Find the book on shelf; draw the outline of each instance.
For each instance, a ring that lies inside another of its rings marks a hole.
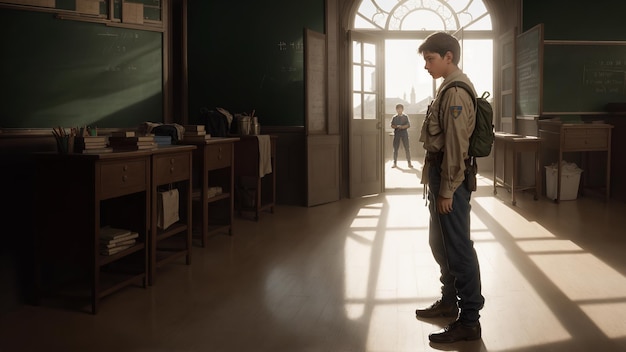
[[[112,132],[110,136],[113,137],[134,137],[136,136],[136,132],[134,131],[114,131],[116,132]]]
[[[101,148],[83,149],[82,148],[81,153],[86,154],[95,154],[108,153],[113,152],[113,148],[107,147],[103,147],[105,148]]]
[[[155,136],[154,141],[159,145],[171,145],[172,143],[172,137],[170,136]]]
[[[185,132],[193,132],[206,131],[205,129],[205,125],[183,125]]]
[[[81,149],[99,149],[106,148],[107,146],[106,142],[102,142],[104,143],[97,143],[75,144],[75,147]]]
[[[101,242],[100,244],[100,248],[103,249],[108,249],[122,246],[133,245],[136,243],[136,239],[132,238],[127,240],[123,239],[119,241],[111,243],[109,242]]]
[[[199,142],[211,139],[211,135],[210,134],[200,135],[185,135],[184,133],[183,137],[183,141],[190,141],[194,142],[195,141],[199,141]]]
[[[100,240],[100,244],[103,245],[118,244],[116,243],[137,239],[139,235],[137,232],[129,232],[131,233],[125,235],[121,237],[110,239],[105,239],[101,238]]]
[[[149,150],[158,148],[158,144],[156,143],[152,143],[148,144],[136,145],[138,144],[117,145],[111,144],[111,148],[115,150],[116,151],[130,151],[145,150]]]
[[[126,246],[121,246],[112,248],[104,249],[100,249],[100,254],[105,255],[112,255],[127,249],[133,246],[134,245],[124,245]]]
[[[206,131],[185,131],[184,134],[184,136],[202,136],[206,135]]]
[[[91,144],[97,144],[106,143],[108,137],[104,136],[78,136],[76,137],[75,138],[75,144],[86,144],[84,145]]]
[[[128,229],[118,228],[109,226],[105,226],[100,228],[100,238],[103,239],[115,239],[124,237],[129,235],[133,232],[132,231]]]
[[[145,136],[141,136],[121,137],[111,136],[107,139],[109,139],[109,143],[126,143],[143,142],[148,141],[148,142],[156,140],[154,135],[147,135]]]

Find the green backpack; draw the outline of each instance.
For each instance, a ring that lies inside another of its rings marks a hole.
[[[476,118],[474,131],[470,137],[468,154],[473,157],[485,157],[490,154],[494,142],[495,136],[493,121],[493,109],[491,105],[486,99],[490,96],[490,92],[484,92],[481,97],[475,97],[474,103],[476,110]],[[446,91],[452,87],[459,87],[464,89],[472,96],[474,96],[473,90],[465,83],[460,81],[455,81],[444,89],[440,94],[442,98]]]

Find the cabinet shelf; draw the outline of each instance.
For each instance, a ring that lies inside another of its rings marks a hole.
[[[191,228],[192,214],[191,210],[192,188],[192,151],[196,148],[193,146],[169,146],[160,148],[152,155],[152,201],[151,238],[149,283],[153,285],[156,280],[156,269],[179,258],[184,257],[186,265],[190,265],[192,260],[191,256],[192,238]],[[178,206],[179,220],[165,229],[160,229],[157,225],[157,199],[159,188],[172,189],[177,188],[179,196]]]
[[[230,199],[231,195],[231,194],[227,192],[228,193],[223,193],[210,197],[207,198],[207,202],[210,203],[219,201],[225,199]],[[192,200],[195,202],[201,202],[202,200],[201,194],[201,190],[197,190],[193,192]]]
[[[105,255],[99,254],[99,266],[103,266],[118,260],[134,253],[145,249],[145,243],[138,243],[133,246],[127,249],[121,251],[112,255]]]
[[[177,235],[186,231],[188,227],[187,224],[178,222],[172,225],[165,230],[159,229],[157,229],[157,231],[156,238],[157,242],[164,240],[172,236],[173,236]]]

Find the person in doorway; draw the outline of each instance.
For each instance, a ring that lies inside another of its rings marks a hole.
[[[469,140],[474,128],[475,121],[474,98],[462,88],[451,88],[442,96],[437,95],[430,105],[421,130],[420,139],[426,152],[425,163],[422,172],[422,182],[427,190],[430,215],[429,232],[429,243],[434,257],[440,268],[442,288],[442,297],[429,307],[416,310],[416,317],[421,318],[448,317],[456,319],[442,330],[429,334],[429,341],[437,343],[451,343],[463,340],[476,340],[481,338],[481,327],[479,321],[479,311],[483,308],[484,298],[481,293],[481,282],[479,264],[473,242],[470,238],[470,217],[471,179],[468,154]],[[460,46],[458,40],[451,35],[443,32],[437,32],[429,36],[420,46],[418,51],[425,61],[425,68],[434,79],[444,78],[438,91],[456,81],[463,81],[473,88],[473,84],[458,66],[460,59]]]
[[[393,150],[393,168],[397,168],[397,161],[398,151],[401,141],[404,148],[409,169],[413,167],[411,161],[408,133],[407,129],[410,128],[410,124],[409,119],[407,115],[403,113],[404,107],[402,104],[396,104],[396,110],[397,114],[393,116],[390,127],[394,129]]]

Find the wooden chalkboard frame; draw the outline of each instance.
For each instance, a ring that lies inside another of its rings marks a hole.
[[[534,27],[518,35],[516,41],[516,95],[516,119],[533,119],[541,115],[543,108],[543,71],[544,67],[543,63],[544,31],[543,24],[539,24]]]

